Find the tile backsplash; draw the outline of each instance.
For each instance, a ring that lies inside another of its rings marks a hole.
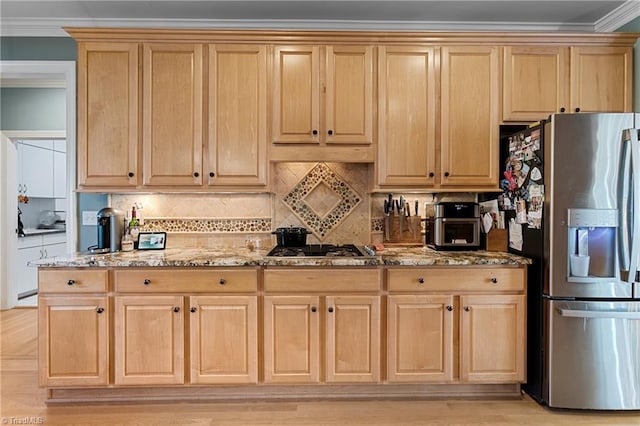
[[[346,243],[365,244],[382,241],[382,208],[386,193],[369,193],[372,183],[371,165],[359,163],[273,163],[270,173],[272,193],[222,193],[110,194],[110,205],[123,211],[130,216],[134,204],[144,223],[143,230],[168,232],[167,247],[236,247],[244,245],[247,238],[258,239],[264,247],[275,246],[276,240],[271,232],[280,227],[294,226],[306,228],[313,232],[307,238],[307,243]],[[412,206],[416,199],[419,203],[419,214],[424,217],[434,202],[452,198],[456,200],[475,200],[475,194],[422,194],[403,194]]]

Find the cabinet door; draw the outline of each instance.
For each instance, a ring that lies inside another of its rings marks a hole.
[[[120,385],[184,384],[184,329],[183,296],[165,296],[125,296],[115,297],[115,384]]]
[[[378,382],[380,375],[380,296],[327,296],[326,301],[326,382]]]
[[[203,77],[202,60],[202,46],[197,44],[185,44],[152,43],[143,45],[143,173],[145,185],[169,185],[196,186],[202,184],[202,94]]]
[[[319,46],[277,46],[274,53],[273,108],[272,139],[274,143],[318,143],[320,139],[320,118],[319,113],[320,103],[319,80]]]
[[[108,381],[109,333],[108,331],[109,314],[107,297],[54,297],[40,296],[38,310],[39,344],[39,380],[41,386],[87,386],[106,385]]]
[[[590,112],[631,112],[633,99],[633,74],[633,47],[571,47],[571,111]]]
[[[435,129],[436,111],[435,104],[437,93],[434,65],[434,48],[418,47],[379,46],[378,85],[378,184],[383,185],[433,185],[435,173]]]
[[[139,99],[138,95],[139,85],[139,45],[135,43],[106,43],[80,42],[78,46],[78,104],[77,119],[78,135],[77,170],[79,187],[135,187],[138,183]]]
[[[190,382],[199,384],[246,383],[257,383],[258,359],[257,336],[257,296],[192,296],[190,300],[191,366]]]
[[[53,197],[58,198],[67,198],[66,182],[67,184],[66,176],[67,178],[66,161],[66,154],[61,152],[53,151]]]
[[[264,379],[266,383],[319,383],[319,347],[320,325],[319,296],[264,296]]]
[[[441,67],[441,185],[481,185],[497,187],[498,183],[499,134],[500,64],[499,48],[487,46],[454,46],[442,48]]]
[[[388,332],[387,372],[389,382],[450,382],[453,377],[453,296],[437,295],[432,296],[422,295],[393,295],[388,297]]]
[[[470,295],[460,297],[460,303],[462,307],[460,325],[460,381],[473,382],[497,383],[504,382],[525,382],[525,351],[526,347],[525,312],[525,295]]]
[[[20,164],[22,179],[23,191],[28,196],[34,198],[53,198],[54,152],[51,150],[33,146],[26,144],[22,144],[21,164]]]
[[[569,48],[563,47],[507,46],[504,50],[503,77],[503,121],[535,121],[547,118],[549,114],[560,112],[569,107]]]
[[[326,63],[325,78],[326,82],[325,119],[326,124],[322,130],[327,143],[369,144],[373,143],[373,46],[326,46]]]
[[[31,261],[42,259],[43,257],[42,237],[25,237],[30,239],[34,239],[39,241],[37,246],[33,247],[20,248],[17,250],[16,265],[16,273],[8,295],[9,299],[8,307],[19,306],[37,306],[37,298],[32,296],[18,301],[18,296],[23,293],[38,289],[38,271],[36,267],[26,265]],[[19,241],[24,240],[22,237]]]
[[[266,46],[254,45],[209,45],[209,125],[208,159],[205,171],[209,185],[266,185],[267,166],[268,162],[266,157],[267,143],[266,119],[267,115],[267,83]]]

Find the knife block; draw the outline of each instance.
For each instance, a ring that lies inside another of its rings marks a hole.
[[[384,237],[383,242],[388,243],[393,243],[416,244],[423,245],[422,220],[421,216],[384,216]]]
[[[486,251],[503,252],[508,252],[508,238],[507,229],[491,229],[486,235]]]

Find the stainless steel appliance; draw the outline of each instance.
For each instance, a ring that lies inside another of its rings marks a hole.
[[[427,221],[426,242],[428,246],[437,250],[476,250],[480,248],[480,223],[479,204],[471,202],[441,202],[434,205],[434,218]]]
[[[559,408],[611,410],[640,410],[640,286],[637,272],[640,253],[640,146],[636,128],[640,127],[640,114],[554,114],[540,124],[504,138],[501,149],[504,162],[502,186],[504,190],[498,202],[508,213],[511,252],[530,257],[535,262],[528,268],[528,383],[522,388],[540,402]]]
[[[93,253],[102,253],[115,252],[121,250],[121,242],[124,231],[124,222],[125,218],[123,212],[115,208],[107,207],[100,210],[97,214],[97,245],[88,248]]]
[[[339,245],[327,244],[311,244],[313,245],[295,246],[285,246],[279,245],[274,248],[266,255],[272,257],[361,257],[366,255],[358,247],[352,244]],[[367,251],[364,251],[369,255],[371,254]]]

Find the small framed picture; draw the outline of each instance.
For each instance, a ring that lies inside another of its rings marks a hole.
[[[166,232],[140,232],[138,238],[138,250],[161,250],[165,249],[166,245]]]

